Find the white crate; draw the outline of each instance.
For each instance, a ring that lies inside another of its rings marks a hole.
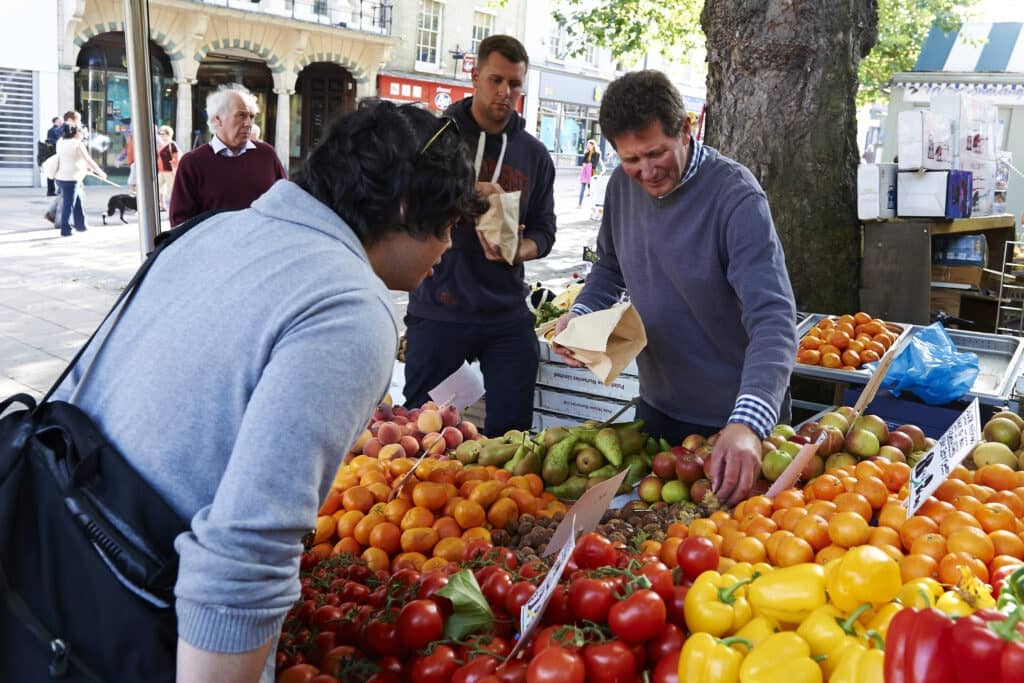
[[[583,421],[579,418],[541,410],[535,410],[533,414],[532,431],[536,433],[549,428],[557,426],[577,426]]]
[[[539,346],[539,357],[540,361],[565,366],[564,361],[561,356],[553,352],[550,343],[540,341]],[[621,371],[620,376],[638,377],[638,368],[635,360],[633,360]]]
[[[588,368],[575,368],[563,365],[542,362],[539,366],[537,384],[541,386],[559,389],[577,393],[628,401],[639,395],[640,391],[638,378],[620,375],[613,380],[610,385],[604,385]]]
[[[605,421],[614,416],[627,402],[619,401],[541,387],[536,387],[534,408],[576,418],[580,421],[591,419],[599,421]],[[635,413],[635,406],[630,406],[622,415],[618,417],[617,421],[628,421],[634,419]]]

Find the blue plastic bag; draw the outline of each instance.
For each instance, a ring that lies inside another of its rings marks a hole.
[[[910,391],[929,405],[939,405],[949,403],[962,397],[970,390],[979,372],[979,358],[974,352],[959,352],[941,323],[937,322],[921,329],[912,335],[905,346],[893,360],[880,386],[898,397],[901,391]]]

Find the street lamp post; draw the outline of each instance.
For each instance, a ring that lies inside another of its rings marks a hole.
[[[452,57],[453,61],[453,79],[457,79],[458,67],[458,62],[464,59],[466,55],[466,53],[460,49],[459,43],[453,50],[449,50],[449,53]]]

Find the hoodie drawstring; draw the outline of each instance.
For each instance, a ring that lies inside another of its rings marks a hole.
[[[486,131],[481,131],[479,136],[474,165],[476,176],[478,180],[480,174],[486,140]],[[502,145],[491,180],[492,183],[497,183],[502,165],[507,146],[507,134],[502,132]]]

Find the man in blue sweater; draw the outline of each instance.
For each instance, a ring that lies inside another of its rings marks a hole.
[[[532,314],[527,307],[523,262],[548,255],[556,237],[553,195],[554,167],[543,144],[525,131],[523,119],[515,111],[522,94],[529,57],[521,43],[511,36],[495,35],[482,40],[473,74],[474,95],[451,106],[444,115],[451,118],[476,158],[477,191],[481,199],[493,193],[521,191],[519,207],[520,241],[512,266],[478,236],[474,223],[464,222],[452,231],[453,245],[433,274],[411,295],[406,318],[405,403],[417,407],[429,399],[428,392],[469,359],[479,359],[484,377],[487,404],[484,432],[495,436],[511,428],[528,429],[532,422],[533,398],[538,365],[538,351]]]
[[[599,257],[570,313],[559,320],[557,330],[563,329],[571,317],[606,308],[627,291],[646,328],[648,344],[638,358],[641,392],[638,416],[645,419],[647,429],[676,443],[689,432],[710,434],[722,429],[707,466],[715,493],[732,505],[746,497],[761,468],[761,443],[779,418],[796,353],[795,305],[784,257],[763,190],[748,169],[692,138],[690,124],[678,92],[660,71],[642,71],[626,74],[608,86],[600,108],[600,125],[622,162],[609,181],[597,244]],[[564,348],[557,347],[570,364],[579,365]]]

